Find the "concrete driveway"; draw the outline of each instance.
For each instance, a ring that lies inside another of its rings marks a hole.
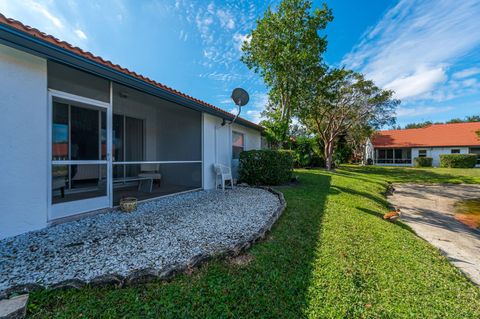
[[[405,184],[394,184],[394,193],[387,198],[394,207],[401,209],[401,219],[406,223],[420,236],[441,250],[451,262],[462,271],[476,284],[480,286],[480,230],[470,228],[454,219],[453,206],[459,200],[475,198],[480,198],[480,185],[455,185],[451,184],[435,185]]]

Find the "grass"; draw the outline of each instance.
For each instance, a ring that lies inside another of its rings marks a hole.
[[[120,289],[87,287],[77,291],[43,291],[32,293],[27,315],[34,318],[148,317],[185,318],[298,318],[302,317],[319,318],[480,318],[480,289],[471,283],[434,248],[414,235],[407,227],[383,221],[380,216],[388,210],[384,195],[388,182],[480,183],[480,170],[388,168],[346,166],[332,173],[321,170],[299,170],[300,184],[295,187],[282,188],[289,206],[281,217],[266,240],[253,246],[247,253],[253,258],[248,265],[233,265],[222,258],[217,258],[190,275],[181,275],[169,282],[157,282]]]

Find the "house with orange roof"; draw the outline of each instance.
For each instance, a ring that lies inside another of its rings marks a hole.
[[[478,154],[477,167],[480,167],[480,126],[480,122],[469,122],[467,123],[437,124],[433,124],[423,128],[392,130],[386,130],[377,132],[368,142],[366,146],[366,160],[376,165],[395,166],[412,166],[414,157],[431,157],[433,166],[438,167],[440,163],[440,154]]]
[[[133,196],[142,201],[176,193],[216,188],[216,174],[213,168],[215,163],[235,168],[240,151],[261,148],[261,126],[141,75],[0,14],[0,107],[3,120],[0,128],[1,166],[0,191],[1,195],[0,208],[1,213],[0,238],[8,237],[116,206],[123,197]]]

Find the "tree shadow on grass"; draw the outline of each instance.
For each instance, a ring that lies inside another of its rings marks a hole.
[[[346,193],[364,198],[367,198],[377,203],[381,206],[386,208],[391,206],[390,204],[387,200],[387,199],[379,195],[379,196],[374,195],[371,193],[360,191],[355,190],[353,189],[340,186],[333,186],[332,189],[344,193]]]
[[[179,275],[170,282],[156,282],[119,289],[86,287],[76,291],[48,291],[33,293],[31,299],[36,308],[30,308],[30,315],[49,318],[55,316],[74,317],[80,313],[87,317],[110,317],[175,318],[183,317],[196,318],[209,318],[230,317],[253,318],[263,317],[274,318],[302,318],[308,305],[307,296],[315,261],[326,200],[329,193],[331,178],[328,174],[320,171],[311,172],[299,172],[301,184],[295,187],[281,189],[285,196],[288,206],[273,228],[266,240],[255,245],[247,252],[255,258],[248,266],[242,267],[233,266],[221,259],[213,260],[199,270],[196,276]]]

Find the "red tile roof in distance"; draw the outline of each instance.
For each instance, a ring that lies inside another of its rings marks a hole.
[[[53,36],[40,31],[37,29],[26,25],[16,20],[6,17],[0,13],[0,23],[6,25],[24,33],[52,44],[85,58],[102,65],[121,72],[127,75],[131,76],[181,97],[185,98],[198,103],[229,116],[234,117],[234,115],[213,105],[171,88],[128,69],[120,66],[93,54],[91,52],[85,51],[66,42],[58,39]],[[257,124],[240,117],[239,118],[243,121],[247,122],[263,131],[263,127]]]
[[[424,128],[397,130],[387,130],[378,132],[372,139],[372,144],[377,148],[390,148],[413,147],[437,147],[460,146],[480,146],[480,139],[476,132],[480,130],[480,122],[469,122],[467,123],[441,124],[434,124]]]

